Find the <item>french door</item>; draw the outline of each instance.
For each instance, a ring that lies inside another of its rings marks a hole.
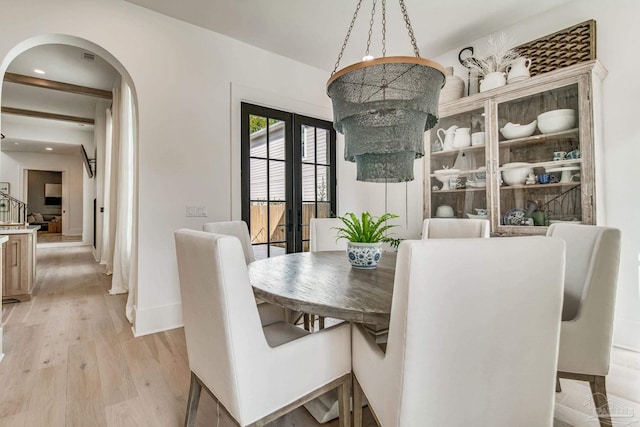
[[[248,223],[256,259],[292,252],[309,251],[309,222],[311,218],[331,217],[336,211],[336,135],[331,122],[242,102],[242,149],[242,219]]]

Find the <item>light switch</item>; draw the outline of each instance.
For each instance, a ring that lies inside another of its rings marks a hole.
[[[186,216],[189,217],[206,217],[208,216],[207,207],[205,206],[187,206],[186,209]]]

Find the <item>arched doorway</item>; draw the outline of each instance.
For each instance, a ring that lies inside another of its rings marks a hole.
[[[131,289],[127,311],[135,304],[137,249],[137,96],[132,78],[122,64],[104,48],[87,40],[69,35],[49,34],[30,38],[16,45],[3,60],[0,67],[5,82],[28,85],[31,91],[36,90],[39,83],[41,90],[75,91],[90,87],[76,84],[71,81],[51,80],[33,75],[10,73],[11,64],[29,51],[55,46],[76,49],[89,59],[99,59],[107,63],[117,72],[111,88],[96,88],[96,93],[105,92],[114,94],[96,107],[91,124],[93,128],[91,148],[88,152],[89,161],[86,173],[79,173],[62,192],[68,196],[67,201],[73,200],[72,194],[81,199],[80,210],[76,205],[74,218],[69,215],[73,207],[62,202],[63,230],[72,234],[71,225],[79,220],[84,243],[94,245],[96,260],[104,264],[106,272],[114,274],[111,293],[123,293]],[[0,103],[3,107],[3,120],[7,112],[18,115],[25,112],[49,114],[39,119],[53,122],[89,118],[47,112],[47,105],[38,108],[20,108],[5,106],[5,93],[0,90]],[[3,155],[0,164],[0,177],[3,173],[16,183],[16,194],[26,194],[21,172],[12,178],[2,163],[7,157]],[[34,159],[24,160],[26,156],[12,160],[14,169],[22,170],[32,168]],[[79,165],[82,161],[78,141],[61,145],[76,146]],[[38,132],[32,126],[32,138],[27,138],[26,143],[38,138]],[[29,124],[19,123],[13,129],[28,128]],[[80,96],[94,96],[89,92],[83,92]],[[2,129],[13,130],[2,122]],[[62,84],[52,88],[52,82]],[[39,164],[34,167],[40,170],[43,165]],[[43,143],[50,142],[43,136]],[[15,144],[21,144],[14,138]]]

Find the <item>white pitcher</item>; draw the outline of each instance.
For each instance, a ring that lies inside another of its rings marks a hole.
[[[470,128],[458,128],[455,130],[455,134],[453,142],[453,148],[458,149],[467,147],[471,145],[471,141]]]
[[[508,73],[507,78],[507,83],[512,83],[520,81],[530,77],[529,69],[531,64],[531,60],[525,57],[521,57],[514,60],[506,69]]]
[[[446,130],[441,128],[437,130],[437,134],[439,139],[442,146],[443,151],[454,150],[454,140],[456,132],[458,125],[453,125]],[[444,140],[441,134],[441,132],[444,136]]]

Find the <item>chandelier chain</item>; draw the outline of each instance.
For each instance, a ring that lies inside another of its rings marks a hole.
[[[365,57],[369,55],[371,39],[372,35],[373,26],[374,24],[375,12],[377,0],[373,0],[373,4],[372,8],[368,34],[367,44],[365,53]]]
[[[416,57],[420,57],[419,51],[414,34],[407,11],[404,0],[399,0],[400,5],[403,16],[413,48]]]
[[[386,0],[382,0],[382,56],[386,58]]]
[[[347,45],[351,32],[353,28],[359,11],[361,6],[362,0],[359,0],[351,22],[346,35],[340,52],[333,71],[332,71],[331,75],[335,74],[339,66],[342,57]]]

